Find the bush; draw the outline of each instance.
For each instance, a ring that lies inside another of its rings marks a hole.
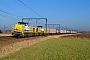
[[[2,33],[1,29],[0,32],[1,33]]]

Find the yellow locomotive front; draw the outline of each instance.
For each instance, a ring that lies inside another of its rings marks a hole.
[[[29,27],[28,24],[28,23],[23,22],[19,22],[12,27],[13,28],[12,31],[12,35],[15,37],[19,37],[27,35],[29,35],[30,32],[32,32]]]

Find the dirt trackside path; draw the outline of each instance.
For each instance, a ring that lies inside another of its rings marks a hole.
[[[12,36],[12,34],[8,33],[7,34],[3,33],[1,34],[0,35],[1,36]]]
[[[11,53],[13,53],[21,49],[22,48],[35,44],[48,39],[51,38],[59,38],[61,36],[66,36],[66,34],[65,34],[63,35],[56,35],[44,37],[35,38],[29,39],[31,38],[27,38],[21,41],[17,42],[13,42],[7,45],[1,46],[0,47],[0,58],[7,55]],[[67,34],[68,35],[76,35],[74,34]],[[12,41],[14,40],[9,40]],[[18,40],[20,40],[19,38]],[[16,40],[16,39],[15,38],[15,40]]]

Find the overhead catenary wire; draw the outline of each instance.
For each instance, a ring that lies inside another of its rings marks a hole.
[[[42,16],[29,7],[24,3],[20,0],[17,0],[29,9],[39,16],[43,18]]]
[[[27,15],[25,14],[20,12],[6,5],[1,2],[0,1],[0,5],[1,3],[2,5],[7,7],[12,10],[17,12],[18,13],[22,15]]]
[[[1,10],[0,9],[1,12],[14,16],[19,18],[23,18],[20,16],[18,16],[14,14]]]
[[[42,16],[29,7],[24,3],[20,0],[18,0],[18,2],[15,0],[14,1],[16,2],[25,8],[27,8],[31,11],[32,11],[39,16],[43,18]],[[37,19],[36,21],[36,24],[40,24],[42,23],[37,23]],[[22,4],[20,4],[20,3],[21,3]]]
[[[1,4],[7,7],[12,10],[17,12],[21,14],[24,14],[20,12],[4,4],[0,2],[0,4]]]
[[[20,20],[18,19],[17,19],[9,17],[2,15],[0,15],[2,17],[3,17],[15,20]]]

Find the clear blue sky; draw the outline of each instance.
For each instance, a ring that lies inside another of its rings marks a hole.
[[[66,27],[71,28],[79,30],[90,30],[90,0],[20,0],[23,2],[28,6],[34,10],[35,11],[42,16],[46,18],[48,18],[48,23],[60,24],[62,26],[68,26]],[[14,14],[18,16],[25,17],[31,17],[29,18],[34,17],[41,17],[37,15],[22,4],[17,0],[0,0],[0,10],[2,10],[8,12],[12,14]],[[18,18],[18,17],[7,14],[0,11],[0,29],[3,29],[3,26],[6,25],[7,29],[11,29],[13,25],[19,21],[21,21],[22,18]],[[16,19],[18,20],[13,20]]]

